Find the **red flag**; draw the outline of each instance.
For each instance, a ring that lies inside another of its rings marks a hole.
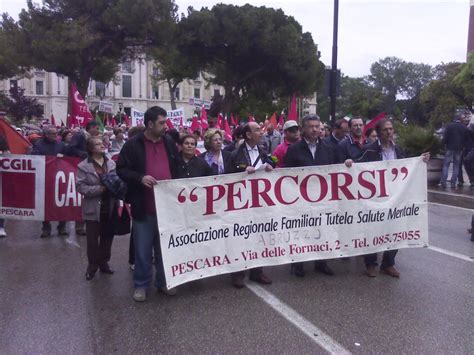
[[[117,122],[115,118],[115,116],[112,116],[111,120],[112,126],[112,127],[116,127],[117,126]]]
[[[224,119],[221,113],[220,112],[217,119],[216,128],[219,129],[224,129]]]
[[[201,126],[203,131],[204,131],[208,128],[208,124],[207,113],[205,108],[203,105],[201,112]]]
[[[124,122],[128,127],[131,126],[131,121],[130,117],[126,114],[122,116],[124,117],[123,118]]]
[[[166,123],[168,127],[168,129],[174,129],[174,126],[171,120],[168,118],[166,121]]]
[[[55,115],[51,114],[50,124],[56,127],[57,126],[55,120],[54,116]]]
[[[279,126],[283,127],[284,123],[284,117],[283,113],[281,113],[278,124]]]
[[[248,120],[249,124],[251,122],[255,122],[255,118],[251,115],[249,115]]]
[[[182,129],[184,128],[183,118],[181,115],[180,119],[179,128]]]
[[[231,123],[234,127],[238,125],[238,123],[233,114],[232,112],[231,115]]]
[[[278,127],[277,126],[276,113],[274,112],[271,117],[269,121],[269,123],[273,125],[274,128]]]
[[[200,129],[200,125],[199,124],[197,115],[194,115],[193,118],[190,128],[190,129],[193,134],[195,130],[199,130]]]
[[[19,133],[2,117],[0,117],[0,135],[4,136],[7,142],[9,149],[12,154],[27,154],[28,149],[31,145],[31,143]]]
[[[367,129],[375,127],[376,123],[385,117],[385,112],[381,112],[380,114],[373,119],[366,125],[365,126],[363,132],[364,137],[367,130]]]
[[[296,98],[295,94],[294,94],[292,99],[290,108],[288,116],[288,120],[292,120],[296,121],[297,119],[297,111]]]
[[[225,133],[224,136],[225,140],[230,141],[232,141],[232,135],[230,127],[227,120],[225,118],[223,125],[224,125],[224,129]]]
[[[76,85],[72,82],[70,89],[71,114],[70,119],[70,124],[68,125],[73,125],[85,127],[87,123],[94,120],[94,119],[88,108],[86,103],[78,91]]]

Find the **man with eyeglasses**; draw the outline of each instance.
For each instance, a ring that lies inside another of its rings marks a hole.
[[[133,235],[135,268],[133,277],[135,290],[133,294],[133,299],[138,302],[145,302],[147,295],[147,291],[152,281],[152,255],[154,255],[156,275],[155,284],[158,290],[167,295],[176,295],[176,289],[167,289],[162,259],[153,187],[159,180],[166,180],[178,177],[178,154],[176,144],[166,133],[167,111],[160,107],[155,106],[150,108],[145,112],[144,119],[145,130],[127,141],[121,150],[117,164],[117,172],[120,178],[128,184],[127,198],[131,205],[131,212],[133,220]]]
[[[62,157],[64,153],[65,146],[63,142],[57,140],[58,133],[57,128],[53,126],[48,125],[43,127],[43,138],[36,140],[33,146],[31,154],[36,155],[51,156],[55,156]],[[42,225],[42,232],[40,236],[42,238],[46,238],[51,236],[51,225],[50,221],[44,221]],[[59,236],[63,236],[68,235],[66,228],[66,221],[59,221],[57,229]]]

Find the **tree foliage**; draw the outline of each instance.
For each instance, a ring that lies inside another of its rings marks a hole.
[[[42,5],[38,5],[28,0],[27,9],[20,13],[19,20],[15,21],[6,14],[3,15],[1,25],[3,35],[7,37],[7,43],[16,43],[15,56],[19,58],[21,64],[25,63],[29,66],[64,75],[76,83],[81,94],[85,96],[90,79],[107,82],[114,78],[118,63],[125,57],[133,55],[134,50],[141,50],[146,46],[159,43],[166,34],[172,11],[173,1],[167,0],[44,0]]]
[[[24,95],[25,89],[20,88],[16,86],[12,86],[9,91],[10,95],[8,96],[0,92],[0,110],[5,111],[8,116],[12,118],[15,124],[20,124],[25,118],[30,119],[34,116],[35,117],[41,117],[43,114],[43,106],[34,98],[28,97]]]
[[[210,9],[205,8],[199,11],[191,9],[189,15],[181,20],[179,25],[183,41],[180,45],[184,54],[197,58],[201,67],[210,74],[209,81],[225,88],[224,111],[228,113],[237,105],[243,96],[247,95],[260,99],[289,96],[296,92],[301,95],[314,93],[322,81],[323,66],[318,57],[317,47],[314,43],[310,33],[303,33],[300,24],[292,17],[285,15],[283,11],[264,7],[255,7],[250,5],[238,6],[219,4]]]

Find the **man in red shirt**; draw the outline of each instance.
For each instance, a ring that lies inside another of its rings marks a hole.
[[[133,221],[133,234],[135,257],[134,284],[135,290],[133,295],[134,301],[141,302],[146,301],[146,292],[150,285],[152,278],[152,250],[154,252],[156,275],[155,286],[162,292],[168,295],[177,294],[174,289],[167,290],[163,267],[153,189],[154,185],[159,181],[177,177],[177,163],[178,154],[176,145],[172,139],[165,134],[167,129],[167,111],[155,105],[147,110],[144,117],[145,131],[136,135],[126,143],[121,150],[117,164],[117,172],[120,178],[128,184],[127,200],[130,202]]]
[[[285,123],[283,127],[284,135],[284,141],[275,148],[273,154],[277,159],[276,167],[280,168],[284,166],[284,158],[288,149],[290,145],[296,142],[300,139],[300,130],[297,122],[293,120],[290,120]]]

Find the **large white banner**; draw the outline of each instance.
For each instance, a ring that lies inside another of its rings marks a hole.
[[[186,123],[185,116],[184,108],[177,108],[179,109],[167,111],[167,118],[169,118],[175,127],[179,127],[181,121],[182,121],[184,125]]]
[[[427,195],[426,164],[419,158],[359,164],[355,164],[350,168],[340,165],[279,169],[271,172],[259,171],[251,175],[245,173],[159,182],[155,188],[155,197],[165,273],[168,287],[173,287],[192,280],[262,266],[275,265],[301,261],[336,258],[373,253],[393,249],[428,246]]]

